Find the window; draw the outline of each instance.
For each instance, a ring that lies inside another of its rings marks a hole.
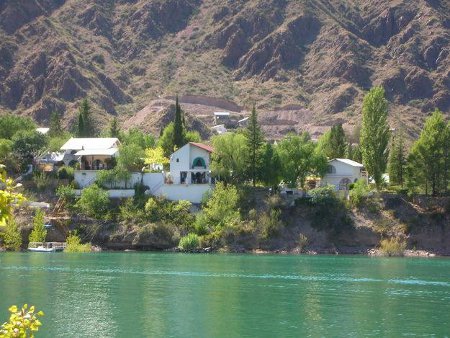
[[[336,169],[333,165],[329,165],[327,171],[327,173],[331,174],[335,174],[336,173]]]
[[[176,160],[177,164],[179,162],[179,158],[177,158]]]

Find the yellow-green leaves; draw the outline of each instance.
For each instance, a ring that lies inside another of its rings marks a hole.
[[[14,184],[13,179],[7,178],[6,171],[4,165],[0,165],[0,226],[5,226],[7,222],[12,216],[13,208],[23,202],[25,199],[22,194],[15,192],[18,186]]]
[[[8,322],[3,323],[0,329],[0,338],[34,338],[34,332],[37,332],[42,324],[38,318],[44,316],[44,312],[40,311],[36,313],[33,305],[28,310],[28,305],[26,304],[19,310],[15,304],[8,309],[11,314]]]

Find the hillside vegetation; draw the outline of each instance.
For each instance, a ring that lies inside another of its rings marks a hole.
[[[52,111],[64,112],[66,124],[72,125],[75,119],[76,104],[88,95],[96,105],[98,122],[117,114],[125,126],[137,125],[151,131],[154,125],[145,121],[163,121],[168,102],[157,98],[175,95],[201,95],[202,99],[189,105],[186,110],[208,122],[207,116],[217,107],[224,106],[207,100],[213,97],[234,101],[236,107],[249,108],[256,101],[268,136],[278,137],[288,131],[305,129],[319,133],[327,126],[342,122],[350,130],[360,119],[360,109],[364,92],[374,85],[384,85],[390,104],[390,118],[393,125],[406,125],[411,136],[416,136],[426,115],[437,107],[447,114],[450,110],[450,6],[447,0],[359,0],[319,0],[309,1],[287,0],[149,0],[113,0],[109,1],[79,0],[8,0],[0,2],[0,111],[27,114],[45,125]]]

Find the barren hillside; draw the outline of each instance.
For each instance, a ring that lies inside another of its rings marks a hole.
[[[88,95],[95,104],[97,117],[102,124],[114,114],[127,126],[137,125],[154,132],[164,123],[170,101],[160,99],[174,94],[202,96],[202,104],[186,103],[185,109],[207,124],[211,114],[217,107],[243,114],[255,101],[269,136],[277,137],[291,130],[308,130],[319,133],[326,127],[337,122],[344,122],[349,129],[359,121],[361,101],[365,91],[374,85],[384,85],[390,102],[390,115],[393,125],[405,124],[414,137],[428,113],[437,107],[449,114],[450,107],[450,2],[446,0],[251,0],[109,0],[2,0],[0,4],[0,111],[31,115],[41,123],[45,123],[53,110],[63,113],[68,124],[72,123],[78,101]],[[228,109],[222,107],[225,100],[230,101]]]

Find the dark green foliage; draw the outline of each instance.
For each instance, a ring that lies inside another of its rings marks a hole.
[[[8,115],[0,116],[0,139],[6,139],[11,140],[15,134],[19,131],[34,131],[36,128],[36,124],[29,118],[10,114]]]
[[[174,146],[178,149],[182,147],[185,143],[185,135],[184,114],[179,104],[178,97],[179,96],[176,97],[175,112],[174,129],[173,138],[173,142]]]
[[[348,214],[348,211],[344,202],[337,197],[334,191],[334,186],[326,186],[310,190],[309,193],[310,197],[309,204],[312,208],[310,210],[312,218],[312,226],[317,229],[329,231],[331,236],[335,236],[339,234],[344,230],[349,230],[352,225],[352,221]]]
[[[386,169],[388,156],[389,128],[387,120],[388,112],[388,104],[385,98],[385,93],[383,87],[373,87],[364,98],[363,105],[363,116],[360,143],[363,163],[369,174],[375,181],[377,188],[380,188],[382,183],[382,176]]]
[[[120,138],[122,142],[122,144],[127,146],[130,145],[136,145],[143,149],[152,148],[156,146],[156,141],[153,135],[145,133],[136,128],[132,128],[125,132],[120,134]]]
[[[327,164],[327,160],[324,154],[317,150],[315,145],[311,140],[309,134],[305,132],[304,134],[298,135],[290,134],[281,140],[277,148],[278,153],[282,164],[282,179],[291,187],[295,187],[298,185],[304,187],[307,175],[314,175],[321,176],[326,172]]]
[[[64,132],[61,124],[61,120],[60,115],[56,112],[52,112],[50,118],[49,129],[48,136],[51,137],[58,137],[62,136]]]
[[[91,113],[91,108],[89,102],[87,98],[86,98],[81,102],[79,110],[79,116],[78,120],[77,131],[76,133],[78,137],[95,137],[95,132],[92,120]]]
[[[192,230],[195,217],[190,211],[192,204],[188,201],[181,200],[177,202],[173,202],[160,198],[149,198],[145,206],[146,217],[151,222],[164,222],[172,225],[185,234]]]
[[[128,145],[123,145],[120,147],[118,160],[117,161],[117,166],[129,171],[133,172],[134,171],[141,171],[144,166],[144,162],[145,152],[143,148],[136,144],[130,144]]]
[[[262,165],[260,173],[260,178],[263,183],[267,186],[271,187],[275,189],[280,182],[281,178],[280,172],[281,173],[282,164],[278,154],[275,150],[274,146],[267,142],[263,147],[262,160]]]
[[[114,137],[119,138],[120,136],[120,129],[118,123],[118,121],[116,117],[114,117],[110,124],[109,131],[109,137]]]
[[[82,190],[81,196],[76,205],[79,210],[84,214],[91,217],[98,219],[107,219],[110,208],[110,202],[109,197],[107,192],[94,184]]]
[[[31,163],[34,157],[38,155],[48,144],[48,137],[34,130],[21,130],[14,134],[12,141],[12,149],[14,153],[18,158],[22,166]]]
[[[66,179],[73,180],[74,178],[74,168],[66,166],[62,166],[62,167],[58,169],[57,173],[57,177],[60,179]]]
[[[450,146],[450,123],[446,123],[443,114],[437,109],[426,121],[423,129],[418,140],[414,144],[411,150],[411,154],[408,158],[407,175],[408,173],[408,187],[419,186],[427,193],[431,191],[433,195],[439,195],[447,192],[450,181],[450,156],[449,152]]]
[[[256,181],[258,177],[261,170],[262,150],[264,139],[263,134],[257,120],[257,115],[255,106],[253,106],[252,112],[249,121],[247,129],[246,128],[245,133],[247,144],[247,148],[249,152],[248,160],[247,165],[247,175],[251,180],[254,187],[256,185]]]
[[[326,155],[330,158],[342,158],[345,156],[346,144],[346,138],[345,133],[343,129],[342,124],[339,124],[332,127],[331,130],[330,136],[329,151]]]
[[[96,182],[98,185],[106,189],[124,188],[128,188],[128,182],[131,177],[131,173],[127,169],[122,166],[116,166],[115,168],[108,170],[102,170],[97,173]]]
[[[389,174],[390,184],[403,186],[406,163],[406,159],[404,141],[403,134],[401,131],[398,135],[393,135],[391,142],[389,155],[388,166],[388,170]]]

